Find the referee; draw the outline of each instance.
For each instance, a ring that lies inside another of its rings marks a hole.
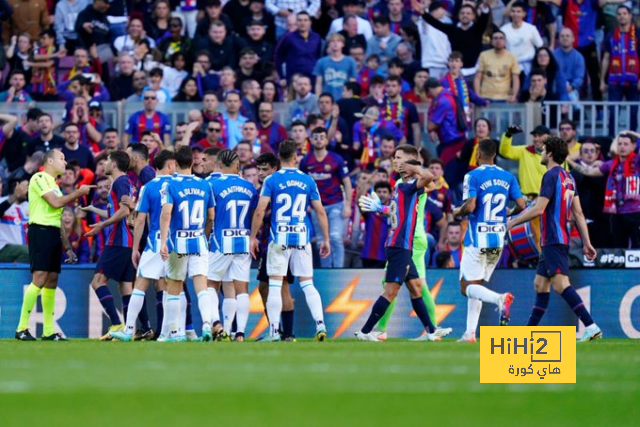
[[[56,178],[65,171],[66,163],[64,154],[58,148],[46,152],[43,158],[44,170],[35,174],[30,180],[28,191],[30,216],[28,230],[29,253],[32,281],[25,292],[21,310],[20,321],[15,334],[15,339],[23,341],[36,341],[28,329],[30,314],[42,289],[43,325],[42,341],[63,341],[67,339],[60,333],[54,333],[53,318],[55,303],[55,293],[61,268],[62,244],[67,248],[67,257],[74,263],[77,259],[69,243],[68,237],[61,226],[62,210],[67,204],[89,193],[94,186],[84,185],[64,197],[56,182]]]

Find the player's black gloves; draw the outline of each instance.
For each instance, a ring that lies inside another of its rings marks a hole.
[[[509,138],[519,133],[523,132],[522,128],[516,125],[512,125],[511,127],[510,125],[505,133],[505,135]]]

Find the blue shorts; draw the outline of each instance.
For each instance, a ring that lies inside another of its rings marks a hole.
[[[401,284],[409,280],[418,279],[419,275],[415,265],[412,259],[412,251],[403,248],[391,247],[387,247],[385,251],[387,259],[387,266],[385,278],[385,282],[401,283]]]
[[[536,274],[548,278],[550,278],[558,274],[569,275],[569,246],[559,244],[553,245],[543,246],[541,254],[539,258]]]
[[[132,252],[132,248],[116,246],[105,246],[103,251],[97,263],[95,273],[99,273],[104,275],[110,279],[120,283],[125,282],[133,282],[135,277],[135,269],[131,260]]]

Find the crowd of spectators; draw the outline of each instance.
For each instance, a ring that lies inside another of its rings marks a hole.
[[[394,150],[400,143],[420,146],[423,162],[437,177],[425,214],[430,238],[429,265],[447,267],[459,266],[465,222],[451,213],[459,202],[463,174],[476,167],[476,148],[479,140],[503,133],[499,143],[500,158],[517,161],[517,175],[524,193],[535,199],[545,169],[539,162],[542,142],[552,131],[542,125],[535,128],[527,145],[512,144],[519,128],[492,130],[492,123],[473,110],[499,103],[564,101],[563,115],[579,100],[639,101],[640,63],[634,13],[638,1],[610,0],[487,0],[481,3],[470,0],[226,0],[0,0],[0,17],[4,49],[0,49],[0,68],[4,69],[0,104],[33,103],[24,120],[0,113],[0,154],[3,183],[0,204],[0,262],[25,261],[25,230],[28,213],[25,185],[41,165],[43,152],[59,147],[69,163],[59,182],[63,193],[89,182],[98,186],[92,195],[65,209],[63,223],[82,262],[94,262],[99,255],[107,232],[87,241],[83,230],[98,219],[108,205],[109,181],[104,168],[112,150],[126,150],[131,158],[130,178],[138,189],[152,176],[154,155],[161,149],[187,144],[195,150],[194,171],[199,177],[211,174],[218,149],[229,148],[239,152],[243,176],[259,187],[257,160],[266,154],[277,153],[279,142],[289,137],[298,143],[300,167],[317,181],[329,219],[332,256],[321,261],[321,267],[383,266],[386,223],[379,216],[360,213],[356,201],[361,194],[375,191],[384,203],[389,203],[397,174],[391,169]],[[595,247],[640,248],[640,156],[636,155],[637,106],[633,106],[627,132],[615,136],[613,111],[598,111],[611,116],[610,139],[577,134],[575,124],[566,118],[557,124],[559,135],[568,142],[571,155],[565,166],[574,173]],[[104,101],[142,102],[142,108],[129,116],[124,129],[113,129],[104,122]],[[157,106],[187,102],[197,105],[183,122],[174,123]],[[63,120],[59,123],[37,106],[46,101],[64,102]],[[503,267],[517,265],[518,251],[504,251]],[[286,103],[286,116],[280,124],[276,119],[276,103]],[[420,117],[416,104],[428,104],[428,114]]]

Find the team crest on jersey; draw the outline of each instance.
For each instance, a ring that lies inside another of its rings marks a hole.
[[[330,172],[331,170],[331,165],[327,164],[326,165],[325,163],[324,168],[326,172]]]

